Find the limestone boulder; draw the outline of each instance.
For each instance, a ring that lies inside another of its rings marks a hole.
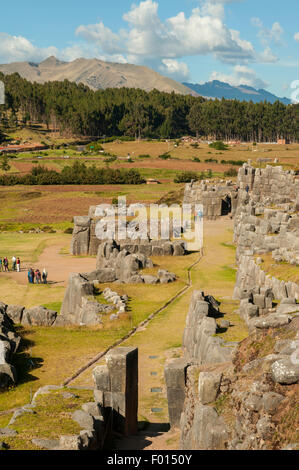
[[[28,326],[52,326],[55,321],[57,316],[57,312],[50,310],[40,306],[41,307],[36,307],[29,309],[24,310],[21,324]]]
[[[294,361],[291,357],[287,357],[279,360],[273,363],[270,370],[273,380],[278,383],[288,385],[298,383],[299,379],[299,361]]]

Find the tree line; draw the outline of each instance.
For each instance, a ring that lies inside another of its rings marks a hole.
[[[39,123],[64,135],[96,137],[125,136],[136,138],[174,138],[192,134],[208,139],[219,140],[235,140],[259,142],[275,141],[281,137],[294,142],[299,142],[299,105],[285,105],[278,101],[273,104],[266,102],[257,103],[233,100],[207,100],[201,97],[186,96],[173,93],[166,93],[155,90],[148,92],[138,89],[119,88],[94,91],[82,84],[76,84],[65,80],[61,82],[50,82],[43,84],[31,83],[17,74],[7,75],[0,74],[0,79],[5,83],[6,97],[6,104],[0,107],[0,122],[2,122],[2,132],[6,128],[22,124]],[[0,130],[0,140],[3,134]]]
[[[138,185],[146,182],[140,174],[138,170],[133,169],[127,170],[122,169],[98,168],[95,165],[89,166],[82,162],[76,162],[71,166],[65,166],[60,173],[40,165],[33,167],[30,173],[23,175],[7,174],[0,176],[0,186],[29,185],[66,185],[70,184],[75,185],[112,185],[119,184]]]

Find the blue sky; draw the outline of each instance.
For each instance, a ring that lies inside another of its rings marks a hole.
[[[161,73],[177,80],[201,83],[213,79],[226,81],[234,85],[245,84],[258,88],[263,87],[280,96],[291,96],[291,82],[299,79],[299,2],[295,0],[276,1],[270,0],[137,0],[104,0],[54,0],[45,3],[38,0],[17,0],[1,5],[0,28],[0,64],[16,61],[28,61],[39,62],[52,54],[63,60],[73,60],[80,57],[94,57],[113,62],[126,62],[149,66]]]

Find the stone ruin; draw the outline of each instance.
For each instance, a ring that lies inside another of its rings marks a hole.
[[[138,426],[138,349],[133,347],[120,347],[111,351],[106,358],[106,366],[98,366],[94,369],[93,374],[95,385],[95,390],[94,395],[97,403],[104,411],[104,421],[106,425],[112,427],[112,430],[126,436],[137,434]]]
[[[15,367],[11,363],[12,358],[13,354],[17,352],[19,348],[21,340],[20,336],[16,334],[11,318],[7,315],[7,306],[0,301],[0,391],[10,386],[15,384],[17,380],[17,373]]]
[[[225,351],[226,344],[215,336],[215,316],[217,319],[217,304],[199,292],[193,292],[183,338],[183,358],[170,361],[165,367],[165,373],[171,426],[181,428],[180,450],[269,450],[277,447],[274,437],[277,430],[277,420],[288,406],[293,406],[289,393],[296,393],[299,381],[298,347],[299,335],[299,285],[295,282],[278,279],[263,271],[263,255],[271,253],[274,261],[288,263],[292,266],[298,266],[298,208],[299,181],[293,171],[283,171],[281,167],[268,167],[264,169],[255,169],[246,164],[239,171],[238,183],[239,188],[235,213],[234,239],[237,247],[236,258],[238,269],[234,297],[240,304],[237,311],[248,326],[249,337],[239,344],[233,344]],[[229,410],[232,415],[228,422],[220,407],[229,399]],[[282,444],[282,449],[298,449],[299,442],[288,442],[285,435],[286,444]],[[256,345],[255,355],[245,354],[252,343]],[[259,348],[266,348],[264,354],[259,354]],[[245,188],[248,184],[250,189],[248,194]],[[228,321],[226,327],[231,327]]]
[[[229,214],[234,215],[238,201],[238,192],[232,182],[228,182],[224,185],[218,184],[212,184],[209,182],[202,181],[198,182],[194,181],[185,186],[184,203],[193,205],[198,204],[203,204],[203,216],[208,220],[214,220],[218,218]]]
[[[132,254],[125,249],[123,249],[114,241],[102,243],[99,247],[96,264],[96,269],[93,273],[79,274],[71,274],[63,302],[60,315],[57,318],[55,325],[62,326],[67,324],[86,325],[97,325],[101,323],[101,318],[99,314],[102,308],[93,296],[96,294],[96,286],[105,283],[128,284],[167,284],[176,280],[176,275],[165,270],[159,270],[157,276],[142,274],[140,270],[153,267],[153,262],[142,253]],[[125,313],[120,309],[112,319],[117,319],[119,314]],[[124,299],[122,298],[117,302],[122,303]]]
[[[182,256],[186,254],[185,245],[182,241],[170,241],[170,239],[153,240],[148,237],[145,239],[141,239],[137,229],[138,228],[134,222],[126,222],[125,224],[131,238],[124,240],[117,240],[117,233],[112,233],[109,239],[115,239],[121,250],[125,249],[131,254],[139,254],[149,256]],[[74,217],[74,224],[73,235],[71,245],[71,255],[97,255],[99,246],[104,242],[96,236],[96,224],[103,218],[104,214],[100,215],[96,215],[96,206],[91,206],[89,210],[89,216]],[[161,220],[156,221],[152,220],[147,223],[156,223],[158,232],[161,225]],[[170,223],[170,237],[174,233],[171,221]],[[176,238],[180,237],[181,233],[176,234]],[[149,226],[147,233],[150,233]]]
[[[186,321],[186,325],[183,336],[183,347],[184,357],[179,359],[174,360],[165,366],[165,378],[167,389],[168,402],[170,421],[171,426],[179,427],[181,415],[182,411],[183,413],[185,398],[186,374],[187,368],[194,364],[201,365],[225,363],[231,361],[233,351],[237,344],[225,342],[220,338],[215,336],[218,328],[216,319],[220,317],[219,304],[212,296],[205,296],[203,292],[198,291],[194,291],[190,303],[189,310]]]
[[[78,424],[80,429],[79,434],[71,435],[63,435],[58,439],[51,439],[42,437],[31,440],[33,444],[41,449],[54,450],[71,450],[75,451],[90,450],[103,450],[112,448],[115,437],[135,435],[138,429],[138,349],[133,347],[118,347],[110,351],[106,356],[106,366],[98,366],[93,370],[94,390],[94,401],[82,405],[81,409],[74,411],[71,415],[72,420]],[[35,413],[34,409],[38,406],[38,397],[42,395],[48,395],[54,392],[60,394],[64,398],[75,398],[77,397],[62,386],[49,386],[42,387],[35,393],[31,402],[21,408],[15,410],[7,428],[0,429],[0,436],[5,437],[17,436],[17,432],[12,428],[25,413]]]

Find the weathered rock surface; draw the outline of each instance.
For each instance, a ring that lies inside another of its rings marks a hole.
[[[7,314],[7,305],[1,302],[0,303],[0,390],[16,384],[17,378],[17,372],[15,368],[11,363],[12,355],[17,352],[20,344],[21,338],[15,333],[14,329],[13,322]]]
[[[299,382],[299,359],[295,362],[290,358],[292,357],[287,357],[273,363],[271,368],[271,372],[273,380],[278,383],[283,384],[293,384]]]

